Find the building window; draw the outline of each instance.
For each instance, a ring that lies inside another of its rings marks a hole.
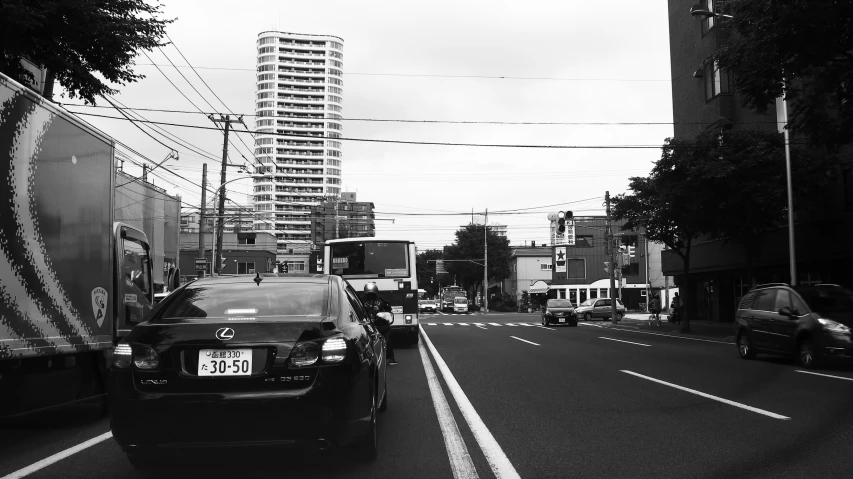
[[[701,21],[702,27],[702,34],[703,36],[709,32],[715,27],[721,25],[725,20],[725,18],[717,17],[710,17]],[[720,13],[720,4],[725,2],[718,2],[718,0],[700,0],[698,3],[710,12]]]
[[[599,297],[603,298],[607,298],[608,296],[608,289],[606,288],[600,288],[599,291]]]
[[[257,243],[256,242],[255,238],[239,238],[238,240],[238,244],[243,245],[254,245]]]
[[[183,226],[185,226],[189,224],[189,219],[184,217],[185,218],[181,218],[181,223],[179,223]]]
[[[592,287],[589,291],[589,299],[593,299],[597,298],[597,289],[593,288]]]
[[[705,89],[706,101],[710,100],[721,94],[731,94],[730,86],[731,82],[729,71],[718,69],[716,62],[706,62],[704,69]]]
[[[288,261],[287,263],[289,272],[301,272],[306,270],[306,266],[304,261]]]
[[[553,265],[551,264],[540,264],[540,270],[543,271],[552,271],[553,267]]]
[[[238,262],[238,274],[255,274],[255,262]]]
[[[585,263],[585,259],[581,258],[576,258],[574,259],[567,259],[567,278],[572,279],[581,279],[586,278]]]
[[[258,82],[268,81],[271,80],[275,80],[277,75],[273,74],[261,74],[259,75],[258,76]]]

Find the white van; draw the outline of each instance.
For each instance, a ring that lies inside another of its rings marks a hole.
[[[453,313],[468,313],[468,302],[467,298],[463,297],[455,297],[453,304]]]

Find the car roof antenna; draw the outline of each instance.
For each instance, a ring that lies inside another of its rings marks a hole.
[[[257,274],[256,272],[256,277],[253,281],[259,286],[263,279],[260,275],[259,271]]]

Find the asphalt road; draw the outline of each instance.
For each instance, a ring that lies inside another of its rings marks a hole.
[[[820,375],[802,372],[793,361],[760,356],[756,361],[739,360],[734,345],[715,339],[669,335],[594,322],[573,327],[540,328],[536,314],[429,315],[421,320],[425,334],[419,347],[396,348],[399,365],[389,369],[389,409],[378,418],[380,457],[374,463],[364,461],[351,451],[335,451],[314,466],[304,466],[298,456],[277,451],[203,453],[166,466],[167,472],[145,473],[135,471],[110,437],[24,476],[33,478],[150,477],[344,477],[397,478],[492,477],[554,478],[575,477],[738,477],[761,478],[796,477],[849,477],[853,466],[853,368],[842,366],[819,370]],[[108,419],[99,417],[97,405],[84,406],[36,418],[36,424],[0,428],[0,478],[110,431]]]

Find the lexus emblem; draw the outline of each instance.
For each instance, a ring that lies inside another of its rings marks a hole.
[[[229,340],[233,338],[235,333],[233,329],[229,327],[224,327],[226,328],[221,328],[216,331],[215,337],[220,340]]]

